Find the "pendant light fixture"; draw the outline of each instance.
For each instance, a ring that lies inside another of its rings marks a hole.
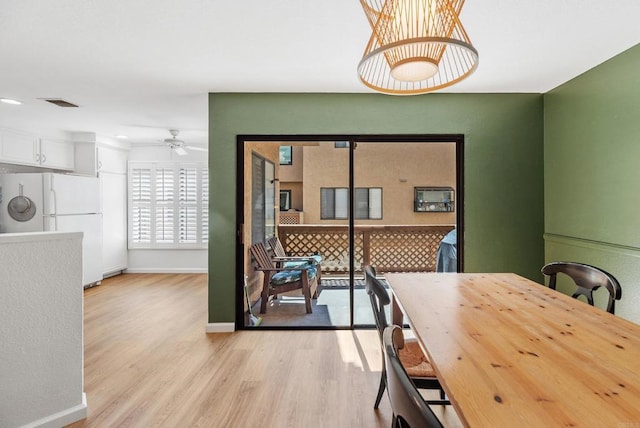
[[[477,68],[478,60],[478,53],[471,43],[459,19],[464,0],[359,0],[362,6],[373,31],[358,69],[359,78],[366,86],[383,93],[398,95],[415,95],[442,89],[463,80]]]

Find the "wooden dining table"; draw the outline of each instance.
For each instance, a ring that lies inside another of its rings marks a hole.
[[[463,424],[469,427],[604,427],[623,428],[640,427],[640,326],[515,274],[508,273],[394,273],[384,275],[393,292],[394,308],[392,318],[397,324],[402,318],[401,310],[431,362],[442,385]]]

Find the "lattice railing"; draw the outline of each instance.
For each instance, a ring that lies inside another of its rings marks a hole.
[[[283,225],[292,224],[299,224],[303,223],[303,212],[299,212],[279,212],[279,224],[285,224]]]
[[[424,272],[435,271],[437,249],[442,239],[454,226],[432,226],[413,225],[409,226],[355,226],[354,258],[356,271],[360,272],[362,264],[373,264],[378,272]],[[348,273],[349,264],[348,226],[304,225],[280,225],[279,227],[279,238],[288,255],[306,255],[317,251],[323,256],[322,273]]]

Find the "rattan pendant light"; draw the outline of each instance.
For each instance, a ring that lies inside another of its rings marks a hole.
[[[459,19],[464,0],[360,0],[373,32],[358,67],[359,78],[366,86],[383,93],[398,95],[414,95],[433,91],[455,84],[469,75],[478,67],[478,53],[471,43]]]

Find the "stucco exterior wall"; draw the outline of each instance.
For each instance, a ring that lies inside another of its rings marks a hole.
[[[354,156],[354,175],[355,187],[383,187],[383,217],[379,220],[357,220],[357,224],[390,225],[431,224],[456,224],[456,213],[414,212],[414,187],[447,187],[456,188],[456,162],[455,143],[358,143]],[[334,148],[333,143],[320,143],[320,146],[304,147],[304,190],[303,203],[305,224],[346,224],[347,220],[321,220],[320,215],[320,187],[348,187],[348,149]]]

